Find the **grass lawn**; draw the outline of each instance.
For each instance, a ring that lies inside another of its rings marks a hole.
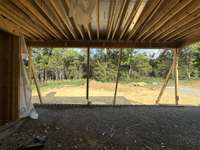
[[[45,91],[50,89],[54,89],[63,88],[63,87],[68,85],[69,86],[79,86],[84,85],[85,81],[86,80],[81,79],[79,80],[51,80],[44,82],[40,83],[40,86],[41,90],[45,90]],[[33,85],[32,83],[32,88],[35,92],[36,88],[34,84]]]

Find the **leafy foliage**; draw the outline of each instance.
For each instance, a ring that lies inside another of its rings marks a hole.
[[[41,48],[37,49],[33,49],[33,57],[34,63],[37,68],[38,72],[38,78],[43,81],[47,80],[76,79],[82,79],[86,77],[87,69],[86,59],[86,55],[85,51],[78,49],[46,48]],[[144,51],[143,54],[140,50],[130,49],[123,49],[121,61],[120,72],[120,79],[129,81],[133,79],[135,80],[142,79],[145,77],[165,77],[172,63],[173,55],[172,51],[168,50],[162,50],[158,52],[158,54],[147,55]],[[100,81],[104,82],[109,81],[113,81],[116,79],[119,50],[117,49],[94,49],[91,51],[90,62],[90,78]],[[181,54],[179,60],[179,76],[184,79],[199,78],[200,76],[200,44],[196,44],[182,49]]]

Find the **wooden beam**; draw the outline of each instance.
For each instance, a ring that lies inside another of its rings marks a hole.
[[[48,22],[48,21],[39,11],[32,3],[32,1],[23,0],[19,0],[24,6],[25,7],[33,14],[33,16],[37,18],[39,22],[41,22],[43,25],[44,26],[46,27],[48,31],[50,31],[49,33],[59,39],[62,39],[62,35],[49,23],[51,22]]]
[[[124,17],[125,12],[127,11],[127,7],[129,2],[129,0],[125,0],[121,2],[121,5],[120,10],[116,18],[116,24],[115,22],[116,25],[114,27],[111,39],[113,40],[116,34],[116,32],[120,25],[122,25]]]
[[[66,34],[64,29],[62,28],[58,22],[56,16],[55,18],[56,13],[52,13],[48,8],[45,4],[44,6],[44,1],[34,1],[43,13],[45,13],[45,14],[50,21],[54,26],[54,28],[58,30],[66,39],[69,39],[68,35]]]
[[[178,60],[180,53],[180,49],[177,49],[177,48],[173,50],[174,55],[173,57],[173,61],[169,71],[167,75],[164,83],[162,87],[158,97],[156,101],[156,105],[157,104],[159,103],[164,92],[164,90],[165,90],[169,80],[171,74],[174,75],[175,79],[175,104],[178,105],[179,96],[178,95]]]
[[[89,85],[90,71],[90,48],[87,48],[87,73],[86,86],[86,98],[88,106],[90,104],[91,104],[90,100],[89,99]]]
[[[116,79],[115,90],[114,94],[113,105],[117,104],[116,103],[116,99],[118,87],[119,76],[120,74],[119,75],[120,71],[121,62],[122,52],[122,47],[119,52],[118,62],[117,73]]]
[[[186,27],[182,30],[179,30],[179,33],[175,33],[177,34],[172,37],[168,38],[167,39],[166,41],[172,41],[178,39],[185,39],[185,36],[189,35],[193,35],[193,38],[195,34],[196,36],[196,34],[200,29],[200,23],[196,24],[194,24],[189,27],[185,26]]]
[[[4,18],[1,16],[0,17],[0,28],[5,31],[18,36],[22,35],[22,32],[20,28],[8,20]]]
[[[141,0],[140,2],[140,0],[136,0],[136,1],[130,14],[121,32],[119,38],[119,40],[121,40],[126,32],[127,32],[127,30],[129,27],[136,13],[138,8],[139,8]]]
[[[174,60],[175,58],[174,62],[175,60],[174,64],[174,68],[175,82],[175,104],[178,105],[179,99],[178,86],[179,86],[178,77],[178,67],[179,53],[180,53],[179,49],[175,49],[174,52],[174,57],[175,55]]]
[[[97,40],[99,40],[100,32],[100,19],[99,8],[100,10],[99,2],[100,4],[99,0],[97,0],[97,6],[96,4],[97,10]]]
[[[173,8],[173,14],[168,13],[165,15],[166,16],[162,18],[162,21],[158,22],[156,25],[149,29],[147,26],[148,30],[149,31],[145,34],[137,38],[139,40],[144,40],[146,39],[152,34],[156,31],[157,31],[169,21],[173,19],[176,15],[182,11],[184,11],[184,8],[190,4],[192,0],[182,0],[180,4]]]
[[[32,77],[32,49],[30,46],[28,49],[28,55],[29,53],[28,59],[29,57],[28,64],[28,76],[31,83]]]
[[[113,3],[111,3],[112,7],[111,6],[112,10],[113,11],[111,11],[109,19],[110,19],[108,22],[108,29],[107,40],[111,39],[110,38],[111,33],[113,26],[114,22],[116,15],[115,17],[116,11],[116,6],[118,5],[116,5],[118,1],[113,1]]]
[[[88,24],[86,25],[88,26],[86,26],[89,37],[90,40],[92,40],[91,25],[90,23]]]
[[[0,15],[7,17],[5,18],[11,20],[12,20],[13,23],[17,25],[28,33],[29,33],[29,36],[33,36],[31,35],[35,36],[30,39],[34,39],[36,37],[37,39],[41,39],[41,35],[40,35],[39,31],[30,25],[29,20],[28,22],[24,22],[24,18],[23,20],[22,17],[18,17],[16,14],[16,12],[14,12],[14,10],[10,8],[6,8],[9,6],[7,4],[5,8],[3,5],[0,5]]]
[[[35,73],[34,69],[33,64],[32,64],[31,68],[34,81],[37,91],[40,102],[40,104],[43,104],[42,97],[39,86]]]
[[[173,43],[174,42],[156,43],[143,42],[125,41],[118,41],[96,40],[72,40],[74,41],[66,40],[53,40],[55,41],[50,40],[48,41],[29,41],[27,44],[32,47],[69,47],[84,48],[88,47],[101,48],[106,48],[104,47],[111,48],[174,48],[178,47],[183,44],[181,42],[177,42]]]
[[[161,23],[162,23],[162,20],[166,21],[162,18],[166,18],[167,19],[166,17],[169,13],[172,9],[173,10],[175,9],[175,12],[176,10],[175,8],[177,7],[181,4],[177,5],[177,3],[180,1],[174,0],[172,1],[161,1],[161,2],[158,7],[157,5],[155,12],[154,10],[155,14],[153,16],[151,20],[148,20],[148,24],[147,22],[143,27],[143,31],[142,29],[141,32],[139,36],[138,35],[137,39],[141,39],[147,34],[152,31],[153,27],[154,28]],[[160,12],[159,14],[156,12]],[[187,0],[183,0],[185,1]]]
[[[61,1],[57,1],[57,4],[55,0],[49,0],[50,5],[51,4],[55,11],[57,13],[61,20],[68,29],[69,31],[72,35],[74,39],[77,39],[78,38],[75,31],[69,18],[67,14],[65,8],[64,10],[63,2],[61,5]]]
[[[128,39],[131,39],[137,37],[143,29],[144,25],[149,21],[147,20],[151,20],[151,19],[156,12],[157,6],[158,8],[161,2],[160,1],[162,0],[150,0],[152,1],[147,1],[147,3],[144,8],[146,10],[141,13],[142,17],[136,22],[135,23],[133,28],[131,30],[130,28],[128,29],[131,31],[127,32]],[[139,8],[141,11],[141,1],[138,7],[136,12],[138,15]],[[136,20],[135,17],[136,19],[136,13],[133,19]]]
[[[157,41],[164,39],[180,28],[191,22],[195,21],[200,15],[200,9],[194,9],[196,10],[191,10],[189,14],[187,15],[183,15],[185,16],[178,14],[177,19],[177,21],[175,22],[170,21],[165,24],[159,32],[152,37],[152,40]]]
[[[185,40],[182,44],[181,48],[182,48],[191,44],[195,43],[200,42],[200,33],[197,34],[194,36],[195,35],[191,36],[191,35],[186,38],[190,40]]]
[[[20,118],[19,117],[19,112],[20,92],[20,66],[21,60],[20,62],[21,56],[20,58],[21,44],[21,39],[18,37],[5,32],[1,30],[0,31],[0,125],[4,124],[8,122],[15,121]]]
[[[163,85],[158,96],[157,100],[155,102],[157,105],[159,103],[163,94],[165,89],[166,89],[168,82],[170,78],[170,76],[172,73],[174,66],[174,59],[167,75]]]

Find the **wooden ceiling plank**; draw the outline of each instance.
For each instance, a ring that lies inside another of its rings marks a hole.
[[[193,32],[200,29],[200,20],[199,22],[200,18],[198,21],[198,22],[191,24],[193,25],[185,26],[184,25],[183,30],[179,30],[179,32],[178,32],[174,35],[164,40],[165,41],[171,41],[172,39],[176,40],[176,38],[179,39],[185,36],[186,35],[193,33],[195,33]]]
[[[139,39],[145,35],[143,34],[145,34],[154,26],[158,23],[159,23],[162,18],[167,14],[170,13],[171,9],[173,9],[177,4],[180,0],[167,0],[169,1],[163,0],[157,7],[155,10],[153,15],[151,16],[153,16],[151,20],[146,21],[146,23],[147,24],[143,25],[143,30],[141,30],[140,35],[136,38]],[[159,12],[161,13],[158,13]]]
[[[180,27],[175,30],[166,36],[164,36],[166,37],[162,39],[162,41],[166,41],[173,37],[174,37],[188,30],[189,29],[193,29],[193,26],[197,26],[195,25],[200,24],[200,17],[198,18],[197,18],[191,22],[188,23],[183,25],[183,26]]]
[[[59,26],[60,26],[63,31],[69,38],[70,39],[72,35],[73,38],[73,36],[69,30],[69,29],[62,20],[59,16],[57,12],[55,12],[55,10],[51,4],[49,3],[47,3],[47,7],[48,7],[55,17]]]
[[[62,39],[62,37],[58,31],[54,29],[52,25],[51,26],[50,22],[48,22],[44,16],[38,11],[39,10],[35,8],[31,2],[32,1],[23,0],[19,0],[24,6],[25,7],[41,22],[45,27],[47,27],[54,37],[61,39]]]
[[[139,7],[141,0],[136,0],[136,2],[129,16],[129,17],[126,22],[122,30],[118,40],[121,40],[126,32],[132,21],[137,11],[137,10]]]
[[[109,3],[109,8],[108,17],[106,30],[108,34],[109,30],[109,28],[111,24],[110,25],[112,16],[113,8],[113,3],[115,3],[111,0]]]
[[[69,39],[68,35],[63,30],[60,26],[57,21],[57,17],[56,19],[54,15],[53,17],[53,14],[50,14],[50,10],[46,8],[48,7],[47,6],[44,2],[46,1],[34,1],[36,4],[40,9],[48,18],[57,30],[61,32],[60,33],[66,38]]]
[[[28,32],[29,32],[36,37],[36,38],[41,39],[43,38],[40,33],[36,32],[38,31],[34,29],[29,23],[30,22],[24,22],[24,20],[20,18],[16,15],[12,12],[14,11],[8,10],[4,7],[1,5],[0,6],[0,14],[6,17],[14,22],[14,23]]]
[[[158,5],[160,5],[161,1],[162,0],[152,0],[148,1],[144,9],[146,11],[142,12],[141,16],[137,22],[135,24],[134,28],[132,29],[133,30],[127,33],[127,38],[125,39],[131,39],[138,35],[143,28],[143,27],[147,21],[151,19]]]
[[[114,1],[113,5],[112,6],[112,10],[111,15],[109,28],[107,36],[107,40],[111,39],[110,38],[111,33],[113,26],[115,18],[116,7],[117,5],[116,6],[117,2],[118,1]]]
[[[181,48],[182,48],[191,44],[195,43],[200,42],[200,32],[196,33],[191,36],[191,35],[186,37],[187,40],[186,40],[182,43]]]
[[[148,33],[143,36],[140,40],[144,40],[146,39],[152,34],[156,31],[160,29],[164,24],[165,26],[165,22],[166,23],[171,19],[177,15],[175,14],[181,13],[179,12],[184,11],[184,8],[188,7],[186,6],[190,6],[190,4],[194,1],[192,0],[183,0],[176,6],[178,7],[174,7],[171,11],[174,13],[170,13],[166,14],[164,18],[162,18],[162,21],[161,21],[152,28]]]
[[[37,40],[34,36],[32,36],[21,28],[12,22],[7,19],[3,18],[5,17],[0,16],[0,28],[5,31],[17,36],[21,36],[26,35],[24,36],[28,39]]]
[[[158,41],[164,39],[177,30],[183,26],[187,24],[196,20],[196,18],[200,16],[200,9],[198,8],[199,9],[194,9],[194,10],[190,12],[190,14],[183,16],[175,22],[170,24],[168,23],[166,23],[165,27],[164,25],[160,32],[156,34],[152,37],[152,41]]]
[[[148,0],[142,0],[141,4],[138,10],[137,11],[136,15],[134,17],[132,22],[130,26],[133,30],[134,28],[142,13],[146,5],[147,1]],[[128,39],[129,41],[131,37],[128,37]]]
[[[112,35],[112,41],[114,38],[117,30],[119,29],[120,25],[122,25],[124,18],[124,16],[127,10],[129,2],[131,1],[129,0],[124,0],[126,1],[122,2],[122,4],[119,15],[118,14],[117,22]]]
[[[55,0],[49,0],[50,4],[51,4],[55,11],[58,15],[62,21],[67,27],[74,39],[78,39],[78,36],[74,33],[76,33],[73,27],[72,26],[71,22],[63,7],[58,4],[55,3]]]
[[[120,5],[120,6],[119,10],[116,16],[115,27],[113,24],[113,33],[111,33],[111,39],[112,41],[114,37],[118,26],[119,26],[119,22],[120,22],[123,11],[124,11],[125,5],[127,2],[127,0],[125,0],[120,2],[122,3],[118,5]],[[122,25],[122,22],[121,23]]]
[[[50,36],[48,32],[47,32],[43,29],[43,25],[39,22],[38,21],[36,18],[32,17],[32,13],[27,10],[20,2],[16,2],[16,0],[10,0],[4,5],[7,5],[8,8],[9,6],[11,10],[15,11],[15,14],[18,15],[18,16],[19,17],[23,18],[23,20],[28,20],[26,21],[30,23],[28,24],[34,24],[34,28],[38,31],[36,32],[40,34],[41,32],[42,37],[50,39]],[[19,15],[19,11],[17,9],[16,11],[16,8],[23,12],[21,13],[20,14],[19,16],[18,13]],[[11,7],[11,4],[15,6],[15,9],[12,5]]]
[[[97,0],[97,6],[96,4],[97,11],[96,9],[97,13],[96,16],[97,14],[97,38],[99,41],[100,33],[100,2],[101,1]]]
[[[72,19],[73,20],[75,27],[78,31],[80,34],[82,39],[84,40],[85,38],[85,36],[82,30],[81,29],[81,25],[78,25],[76,20],[73,18],[72,17],[70,21],[70,18],[67,16],[69,15],[66,15],[68,20],[71,22]],[[65,0],[65,3],[69,9],[70,4],[69,6],[69,1],[67,0]],[[73,23],[71,23],[71,24],[72,24]],[[83,29],[84,31],[84,28]]]
[[[87,30],[90,40],[92,40],[92,37],[90,24],[87,24]]]
[[[8,32],[18,36],[21,36],[23,32],[21,28],[17,26],[8,20],[4,18],[1,16],[0,17],[0,28]]]

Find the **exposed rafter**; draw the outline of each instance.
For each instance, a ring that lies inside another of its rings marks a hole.
[[[16,35],[22,34],[34,45],[47,46],[46,44],[52,42],[51,46],[55,45],[56,46],[63,46],[69,43],[74,47],[74,43],[79,44],[76,46],[89,46],[89,39],[93,48],[95,43],[99,47],[105,46],[112,47],[132,47],[165,47],[179,47],[183,45],[192,43],[194,41],[200,41],[200,37],[198,36],[200,23],[200,0],[123,0],[91,0],[85,1],[63,0],[3,0],[0,4],[0,20],[1,18],[0,28]],[[111,44],[117,44],[112,46]]]

